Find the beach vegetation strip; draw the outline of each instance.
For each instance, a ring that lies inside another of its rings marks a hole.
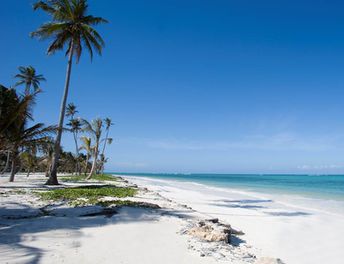
[[[114,197],[119,198],[132,197],[139,191],[135,188],[129,187],[118,187],[109,185],[97,186],[86,186],[65,188],[57,189],[53,189],[48,191],[40,192],[35,193],[40,196],[40,198],[44,200],[55,201],[67,201],[76,206],[86,204],[98,204],[102,198],[107,197]]]
[[[87,176],[85,175],[68,175],[60,178],[62,181],[67,182],[83,182],[87,181]],[[97,181],[118,181],[118,177],[113,176],[109,174],[95,174],[94,176],[93,174],[92,180]]]

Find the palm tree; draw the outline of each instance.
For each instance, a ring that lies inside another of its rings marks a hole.
[[[58,185],[57,174],[57,169],[60,151],[60,146],[67,100],[71,73],[73,57],[74,56],[77,63],[81,56],[83,47],[87,49],[92,59],[94,49],[100,55],[105,44],[101,36],[93,27],[94,26],[103,23],[108,23],[105,19],[87,14],[88,5],[86,0],[47,0],[45,1],[38,1],[34,6],[34,10],[40,9],[51,16],[51,21],[44,24],[34,32],[30,33],[32,37],[37,37],[43,40],[52,38],[52,42],[49,46],[47,52],[49,55],[63,49],[67,46],[66,54],[68,58],[67,70],[64,91],[61,104],[57,134],[54,149],[54,156],[50,176],[46,184]]]
[[[112,138],[109,138],[109,132],[110,128],[113,124],[111,119],[109,118],[105,118],[104,120],[106,132],[106,136],[104,140],[103,138],[104,143],[101,155],[99,156],[101,157],[100,168],[101,174],[103,174],[105,162],[104,161],[108,159],[105,159],[105,153],[106,145],[112,143]]]
[[[67,117],[71,117],[71,119],[74,119],[75,114],[79,113],[78,112],[77,108],[74,103],[69,103],[66,108],[66,115]]]
[[[10,182],[14,181],[14,177],[16,173],[16,168],[18,160],[19,154],[22,152],[20,151],[41,145],[48,144],[50,138],[49,134],[53,133],[56,129],[54,126],[50,126],[46,127],[42,123],[38,123],[32,126],[27,128],[26,121],[22,121],[20,125],[13,130],[9,138],[12,148],[12,165],[11,169]]]
[[[0,173],[1,175],[5,173],[7,170],[9,166],[10,156],[11,152],[9,150],[7,150],[5,151],[3,152],[8,154],[6,154],[6,160],[5,165],[3,169]]]
[[[78,112],[75,105],[73,103],[69,103],[66,108],[66,116],[69,117],[70,117],[69,123],[66,125],[70,127],[70,130],[73,134],[75,144],[76,152],[76,167],[75,171],[78,172],[80,172],[78,159],[79,155],[78,138],[78,134],[81,128],[81,124],[80,120],[75,118],[75,114],[79,113]]]
[[[99,152],[100,141],[102,132],[103,124],[103,123],[102,119],[98,118],[97,118],[89,122],[82,118],[83,130],[84,131],[90,134],[90,136],[94,139],[95,143],[93,151],[93,155],[94,159],[93,161],[91,170],[87,178],[88,179],[90,179],[95,172],[96,170],[97,161]]]
[[[109,118],[105,118],[104,120],[105,124],[106,134],[105,141],[103,146],[102,155],[104,155],[106,146],[107,143],[111,144],[112,141],[111,139],[111,142],[108,142],[108,137],[110,128],[113,124],[111,119]]]
[[[35,97],[38,92],[22,96],[17,95],[14,89],[8,89],[2,86],[0,88],[0,107],[1,111],[0,120],[0,149],[6,149],[12,153],[11,161],[11,172],[10,181],[13,181],[17,168],[18,159],[21,152],[43,145],[49,139],[48,135],[54,132],[56,128],[52,126],[46,127],[41,123],[35,124],[29,127],[27,122],[33,121],[32,114],[32,108],[35,103]]]
[[[8,138],[9,134],[13,128],[17,125],[18,119],[27,119],[32,120],[32,107],[34,103],[34,100],[36,93],[28,95],[22,96],[18,96],[14,88],[7,88],[1,85],[0,86],[0,151],[8,150]]]
[[[16,92],[14,88],[7,88],[1,85],[0,86],[0,152],[7,153],[5,166],[1,174],[5,173],[8,169],[11,156],[11,146],[9,140],[9,136],[12,130],[17,126],[18,118],[25,118],[32,119],[31,112],[26,110],[33,104],[33,99],[34,95],[28,95],[23,97],[19,97]]]
[[[26,168],[27,172],[27,176],[28,178],[31,172],[35,172],[35,168],[36,168],[38,162],[37,153],[37,147],[35,144],[34,146],[27,148],[28,149],[20,154],[20,158],[24,163],[24,167]]]
[[[84,169],[84,173],[86,176],[88,164],[90,156],[91,156],[93,151],[93,147],[91,145],[91,141],[92,141],[90,137],[86,137],[84,136],[80,138],[83,144],[80,148],[80,149],[84,149],[86,152],[86,156]]]
[[[75,144],[76,152],[76,161],[77,159],[76,165],[75,172],[80,172],[79,167],[78,159],[79,155],[78,138],[78,134],[81,129],[81,124],[80,119],[71,119],[69,123],[66,125],[70,127],[70,130],[73,134]]]
[[[53,161],[53,157],[54,151],[53,153],[54,147],[54,143],[52,141],[48,142],[43,146],[42,147],[42,153],[44,154],[42,162],[45,166],[45,176],[48,177],[49,177],[51,169],[52,159]]]
[[[35,68],[31,66],[25,67],[23,66],[18,67],[19,73],[14,76],[18,79],[18,80],[14,86],[18,86],[24,84],[25,86],[25,95],[29,95],[30,93],[31,87],[33,87],[33,92],[37,92],[41,91],[40,88],[40,82],[42,81],[46,81],[46,79],[40,74],[36,74],[36,72]]]

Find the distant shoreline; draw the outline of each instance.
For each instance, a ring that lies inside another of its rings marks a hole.
[[[298,195],[306,198],[344,201],[344,175],[323,175],[287,174],[170,174],[148,173],[112,173],[121,176],[131,176],[146,177],[156,179],[174,180],[188,182],[188,181],[196,183],[205,184],[209,186],[242,190],[249,192],[268,193],[292,195]]]

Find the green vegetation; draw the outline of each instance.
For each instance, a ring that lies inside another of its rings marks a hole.
[[[99,204],[101,198],[106,197],[118,197],[116,198],[133,197],[137,193],[137,189],[125,187],[118,187],[112,186],[106,185],[108,186],[87,186],[70,188],[56,189],[51,190],[43,192],[37,192],[36,194],[40,196],[43,200],[51,200],[58,201],[60,200],[69,201],[72,205],[77,206],[89,204]]]
[[[59,178],[63,181],[68,182],[82,182],[87,180],[87,177],[83,175],[71,175],[70,176],[66,176]],[[116,177],[112,176],[108,174],[97,174],[92,177],[92,180],[101,181],[116,181],[119,179]]]
[[[34,157],[38,149],[43,148],[51,143],[51,136],[56,130],[55,126],[46,126],[42,123],[33,123],[33,110],[32,108],[35,103],[35,99],[40,90],[37,91],[32,94],[29,93],[22,95],[12,88],[7,88],[1,85],[0,86],[0,153],[7,153],[5,167],[1,172],[5,172],[9,166],[11,159],[11,165],[10,182],[14,181],[15,175],[21,166],[20,164],[24,165],[26,162],[28,174],[33,167],[36,160]],[[27,85],[28,89],[31,87]]]

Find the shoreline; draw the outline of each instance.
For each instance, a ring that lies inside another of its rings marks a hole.
[[[160,182],[166,185],[172,184],[180,188],[184,188],[184,186],[192,185],[198,188],[207,189],[205,190],[213,191],[212,194],[225,193],[242,196],[252,197],[263,200],[272,200],[277,203],[285,205],[287,207],[293,207],[296,209],[304,210],[328,214],[337,217],[344,217],[344,200],[333,199],[333,197],[328,198],[324,197],[323,198],[306,196],[299,193],[279,192],[271,192],[267,189],[255,190],[237,187],[219,186],[191,181],[171,179],[151,178],[148,176],[138,176],[134,174],[130,175],[112,174],[117,177],[121,177],[134,180],[145,180],[148,182]]]
[[[156,191],[169,198],[188,205],[198,211],[231,223],[233,227],[245,231],[243,239],[253,246],[262,250],[262,255],[277,256],[287,263],[305,264],[330,262],[332,264],[341,264],[344,258],[340,245],[344,243],[343,235],[339,231],[344,229],[344,215],[310,208],[297,204],[297,199],[286,203],[276,195],[254,195],[245,191],[240,191],[209,186],[198,183],[177,181],[137,176],[122,176],[135,183]],[[309,205],[314,204],[315,200],[311,200]]]

